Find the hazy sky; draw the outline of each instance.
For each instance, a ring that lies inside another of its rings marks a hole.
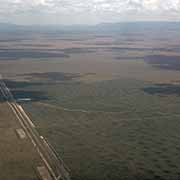
[[[139,20],[142,21],[151,20],[156,21],[163,20],[180,20],[180,0],[0,0],[0,22],[7,22],[21,24],[85,24],[94,24],[102,22],[110,22],[131,21],[135,21]]]

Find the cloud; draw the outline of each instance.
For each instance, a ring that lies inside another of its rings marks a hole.
[[[0,19],[8,19],[7,14],[11,19],[15,18],[16,20],[21,19],[28,17],[30,21],[33,21],[33,18],[43,16],[47,18],[47,20],[53,17],[57,19],[57,16],[62,17],[66,19],[65,16],[70,19],[70,17],[76,19],[75,15],[76,16],[88,18],[81,21],[84,22],[91,17],[96,21],[100,21],[106,17],[108,19],[121,19],[121,17],[129,19],[144,19],[160,19],[164,18],[164,20],[173,18],[178,19],[179,18],[180,4],[180,0],[0,0]]]

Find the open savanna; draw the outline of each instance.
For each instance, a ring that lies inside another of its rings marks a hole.
[[[6,84],[11,90],[14,96],[23,106],[36,125],[40,133],[47,138],[71,170],[72,180],[101,180],[168,179],[179,179],[180,175],[180,126],[179,122],[180,94],[180,56],[179,49],[180,45],[179,32],[176,28],[162,29],[134,31],[130,29],[122,32],[99,32],[40,33],[31,33],[13,41],[13,38],[1,43],[0,58],[0,71],[3,75]]]

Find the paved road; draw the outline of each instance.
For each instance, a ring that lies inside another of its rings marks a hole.
[[[6,101],[9,106],[18,120],[26,134],[29,138],[31,140],[32,144],[38,153],[52,177],[55,180],[60,180],[58,179],[66,180],[70,180],[69,170],[58,156],[56,152],[47,141],[43,137],[39,135],[34,125],[23,109],[19,104],[17,104],[12,94],[4,82],[1,75],[0,76],[0,89],[3,96],[4,101]]]

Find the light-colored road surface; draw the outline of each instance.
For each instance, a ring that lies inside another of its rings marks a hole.
[[[0,77],[0,88],[4,103],[5,101],[9,107],[12,111],[15,116],[18,120],[22,129],[23,129],[27,136],[30,140],[32,143],[33,148],[34,148],[40,157],[44,165],[47,169],[51,175],[52,179],[56,180],[60,179],[65,180],[70,180],[69,170],[58,156],[54,149],[51,146],[43,137],[39,135],[35,127],[35,126],[19,104],[17,104],[10,91],[7,87],[3,80],[1,74]]]

